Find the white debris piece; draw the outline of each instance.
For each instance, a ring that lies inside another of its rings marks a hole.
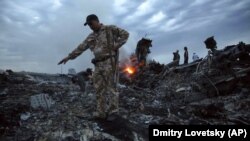
[[[125,85],[118,83],[117,86],[119,88],[126,88],[126,85]]]
[[[37,80],[32,76],[27,74],[24,76],[26,76],[28,80],[36,82],[35,81]]]
[[[161,102],[157,100],[154,100],[152,104],[153,107],[159,107],[161,104]]]
[[[47,110],[50,109],[51,106],[55,103],[48,94],[40,94],[32,96],[31,96],[30,100],[31,104],[31,107],[35,109],[40,107]]]
[[[179,88],[175,91],[178,92],[182,92],[191,91],[192,88],[190,87],[183,87]]]
[[[20,119],[25,121],[25,120],[29,119],[31,115],[30,112],[25,112],[27,113],[22,113],[20,117]]]
[[[83,134],[80,138],[80,141],[89,141],[90,138],[93,137],[94,133],[93,130],[92,130],[88,128],[87,128],[83,130]]]

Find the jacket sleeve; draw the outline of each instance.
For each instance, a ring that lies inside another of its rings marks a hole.
[[[117,36],[113,38],[116,38],[115,46],[114,49],[118,49],[127,42],[129,35],[129,33],[125,30],[113,25],[111,25],[112,33],[113,31],[113,36]]]
[[[90,43],[93,39],[92,40],[90,34],[82,43],[78,45],[78,47],[71,52],[68,56],[71,60],[75,59],[76,58],[80,55],[86,50],[90,47],[89,46]]]

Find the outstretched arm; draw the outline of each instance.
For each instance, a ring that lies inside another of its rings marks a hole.
[[[63,63],[64,65],[68,60],[72,60],[79,56],[83,52],[89,48],[88,44],[91,40],[89,36],[82,42],[82,43],[78,45],[78,47],[71,52],[68,56],[61,60],[58,64],[59,65]]]

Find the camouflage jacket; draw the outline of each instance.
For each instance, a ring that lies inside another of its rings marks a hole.
[[[107,25],[102,25],[100,30],[99,31],[90,33],[86,39],[74,50],[69,54],[69,58],[71,59],[75,59],[77,57],[83,52],[88,49],[90,49],[94,54],[95,58],[96,58],[109,55],[115,55],[116,51],[124,44],[125,44],[129,36],[129,33],[126,31],[113,25],[105,26]],[[109,33],[109,38],[110,42],[108,46],[108,40],[107,36]]]

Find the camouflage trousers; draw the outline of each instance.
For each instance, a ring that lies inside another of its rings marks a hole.
[[[111,67],[107,66],[103,66],[101,67],[96,67],[95,70],[93,78],[94,85],[96,92],[97,110],[98,116],[103,117],[105,117],[110,114],[116,112],[118,112],[119,96],[119,94],[116,88],[116,83],[114,78],[115,74],[114,71],[112,71]]]

